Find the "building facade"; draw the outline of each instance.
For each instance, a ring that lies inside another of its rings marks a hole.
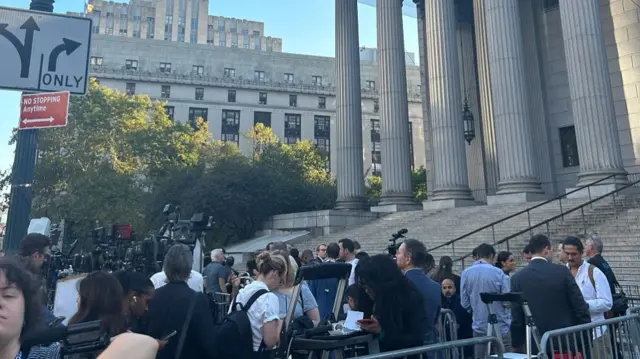
[[[121,3],[104,0],[89,0],[87,8],[87,15],[93,19],[93,33],[98,34],[143,39],[152,39],[197,44],[207,44],[220,47],[236,47],[274,52],[282,52],[282,39],[266,36],[264,30],[264,23],[247,20],[208,15],[209,0],[132,0],[128,3]]]
[[[310,140],[320,149],[330,154],[330,171],[337,174],[337,149],[335,141],[339,136],[336,121],[336,83],[335,62],[333,58],[229,48],[223,51],[204,45],[101,35],[93,35],[91,54],[91,73],[101,84],[129,94],[147,94],[153,99],[167,101],[167,113],[176,121],[192,121],[200,117],[207,120],[210,131],[215,139],[237,143],[244,154],[251,154],[253,150],[252,142],[244,135],[259,121],[272,128],[275,134],[285,142],[292,144],[299,140]],[[359,152],[363,159],[360,170],[364,174],[381,174],[379,81],[377,64],[364,60],[360,65],[362,74],[361,101],[358,107],[362,113],[361,136],[364,140]],[[425,165],[419,67],[408,65],[406,69],[409,116],[406,121],[413,134],[407,145],[411,152],[411,164],[417,168]],[[409,53],[404,55],[410,62],[413,56]]]
[[[599,181],[598,192],[628,184],[628,172],[638,172],[640,140],[640,7],[633,0],[414,0],[416,8],[420,51],[422,103],[429,198],[424,204],[425,209],[473,205],[483,200],[491,204],[537,200],[564,193],[566,189]],[[381,212],[413,208],[406,142],[408,137],[406,95],[402,90],[406,81],[403,60],[403,0],[376,0],[380,85],[381,139],[383,170]],[[356,0],[336,0],[336,46],[338,149],[338,209],[363,208],[363,180],[360,173],[349,169],[359,167],[359,122],[361,117],[358,111],[360,70],[357,64],[358,17]]]

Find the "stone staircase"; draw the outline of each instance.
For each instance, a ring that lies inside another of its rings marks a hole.
[[[640,284],[640,251],[638,247],[640,234],[640,196],[618,195],[614,201],[611,196],[550,222],[495,246],[497,251],[508,250],[514,253],[518,259],[522,249],[532,234],[546,232],[555,243],[570,234],[584,233],[585,227],[598,233],[605,243],[605,251],[604,255],[611,264],[620,280],[624,284]],[[408,228],[407,238],[416,238],[426,244],[428,248],[433,248],[491,223],[538,204],[530,203],[493,206],[480,206],[425,212],[421,211],[393,213],[372,222],[328,235],[314,238],[296,245],[299,249],[314,248],[319,244],[334,242],[346,237],[356,240],[361,244],[363,250],[372,255],[385,252],[392,234],[403,228]],[[472,249],[483,242],[492,244],[525,229],[559,215],[588,202],[588,199],[565,199],[551,202],[491,227],[477,232],[451,245],[444,246],[431,251],[437,263],[441,256],[448,255],[455,259],[470,253]],[[458,271],[471,264],[471,258],[456,263]]]

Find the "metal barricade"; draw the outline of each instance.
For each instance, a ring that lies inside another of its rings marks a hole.
[[[504,359],[504,345],[495,337],[488,337],[481,337],[459,340],[412,348],[363,356],[358,359],[387,359],[411,357],[425,359],[438,358],[442,358],[443,352],[446,358],[446,353],[458,353],[463,352],[466,347],[472,347],[478,344],[487,344],[491,343],[496,350],[495,358]]]
[[[626,295],[629,307],[640,307],[640,286],[636,285],[621,285],[621,289],[623,290]]]
[[[437,341],[440,343],[457,340],[457,332],[458,326],[457,321],[455,315],[453,311],[449,309],[441,309],[437,328],[438,331],[437,336]]]
[[[631,307],[627,310],[627,315],[640,314],[640,306],[633,307],[629,306]]]
[[[542,359],[564,358],[605,359],[640,359],[640,315],[634,314],[590,323],[546,332],[542,337],[537,358]]]
[[[215,323],[221,323],[226,316],[229,310],[229,307],[231,303],[231,295],[226,293],[214,293],[213,296],[216,308],[215,309]]]

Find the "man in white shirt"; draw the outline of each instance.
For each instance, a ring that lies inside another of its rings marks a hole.
[[[203,276],[199,273],[191,269],[191,274],[187,282],[188,286],[192,289],[197,292],[203,292],[204,288],[204,280]],[[153,283],[155,290],[167,284],[167,278],[165,273],[162,271],[153,275],[150,279]]]
[[[351,239],[347,238],[342,238],[344,239],[339,240],[340,252],[339,256],[341,260],[342,260],[346,263],[351,264],[351,272],[348,285],[352,285],[356,283],[355,276],[355,270],[358,263],[358,259],[354,257],[356,253],[355,250],[355,244]]]
[[[570,236],[563,241],[563,248],[567,261],[567,265],[574,277],[580,289],[587,304],[588,304],[592,322],[597,322],[606,320],[604,314],[612,308],[613,302],[609,284],[607,278],[601,270],[585,261],[582,258],[584,246],[580,239]],[[606,331],[607,326],[596,327],[592,349],[592,358],[596,359],[613,357],[609,335]]]

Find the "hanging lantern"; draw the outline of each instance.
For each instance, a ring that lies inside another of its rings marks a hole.
[[[462,118],[464,127],[464,137],[467,143],[470,145],[472,140],[475,138],[474,117],[472,112],[470,111],[467,99],[465,99]]]

